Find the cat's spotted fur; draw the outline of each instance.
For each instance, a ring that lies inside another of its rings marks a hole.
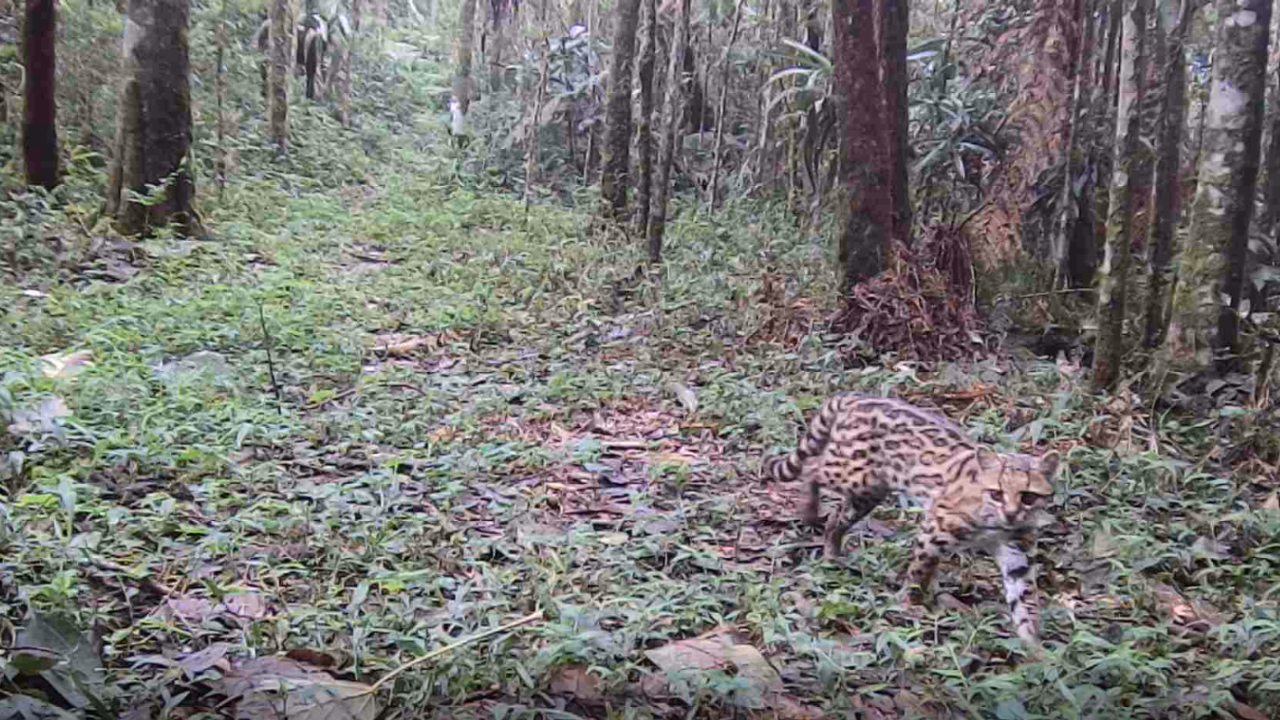
[[[910,496],[926,509],[905,576],[904,592],[912,603],[929,602],[932,577],[943,553],[964,546],[979,546],[991,552],[1001,571],[1007,603],[1016,632],[1031,651],[1039,653],[1038,604],[1028,556],[1034,541],[1032,532],[1050,518],[1041,509],[1053,495],[1052,481],[1060,458],[1055,451],[1038,458],[1027,454],[1002,453],[978,445],[957,425],[938,414],[899,400],[846,393],[827,398],[794,452],[768,462],[765,474],[779,481],[808,480],[808,498],[803,517],[816,525],[820,514],[820,491],[823,484],[843,492],[841,508],[825,520],[824,556],[830,560],[840,556],[846,532],[894,491]]]

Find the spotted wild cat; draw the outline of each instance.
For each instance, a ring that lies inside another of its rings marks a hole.
[[[839,557],[846,532],[894,491],[911,497],[924,507],[923,521],[905,576],[903,591],[913,604],[928,602],[933,575],[943,552],[970,545],[991,551],[1001,571],[1005,594],[1015,630],[1028,649],[1039,653],[1038,602],[1028,559],[1035,528],[1048,518],[1041,509],[1053,495],[1052,481],[1060,459],[1056,451],[1038,457],[997,451],[978,445],[957,425],[941,415],[895,399],[846,393],[827,398],[794,452],[768,462],[764,474],[780,481],[808,480],[808,496],[803,519],[816,525],[820,512],[820,491],[823,484],[843,491],[841,508],[825,520],[824,558]]]

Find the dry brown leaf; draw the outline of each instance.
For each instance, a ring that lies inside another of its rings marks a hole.
[[[1175,620],[1186,625],[1215,626],[1224,622],[1221,614],[1205,602],[1186,598],[1173,587],[1162,582],[1150,582],[1149,587],[1151,592]]]
[[[562,667],[552,678],[550,684],[551,692],[558,694],[571,695],[578,701],[590,705],[603,705],[604,697],[601,690],[599,677],[590,673],[585,666],[575,665]]]

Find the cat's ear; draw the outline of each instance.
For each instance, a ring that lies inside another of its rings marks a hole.
[[[1039,468],[1048,480],[1052,481],[1056,474],[1060,459],[1059,453],[1055,450],[1047,453],[1039,458]]]

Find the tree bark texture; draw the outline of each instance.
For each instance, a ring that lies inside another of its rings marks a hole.
[[[911,247],[912,209],[908,176],[907,150],[908,146],[908,102],[907,91],[909,80],[907,65],[907,48],[910,19],[910,0],[884,0],[881,4],[881,66],[882,82],[885,88],[885,123],[888,133],[890,191],[892,198],[892,238],[906,247]]]
[[[1267,54],[1272,0],[1217,0],[1218,28],[1196,195],[1192,211],[1191,241],[1182,253],[1179,284],[1168,337],[1175,360],[1192,359],[1201,365],[1213,362],[1220,374],[1240,369],[1238,322],[1235,312],[1243,296],[1248,236],[1259,169]]]
[[[721,85],[716,117],[716,123],[713,153],[713,167],[709,185],[710,198],[708,204],[708,210],[714,212],[718,206],[719,196],[719,178],[723,157],[723,134],[731,67],[729,63],[729,56],[738,38],[744,0],[736,0],[734,10],[730,37],[727,45],[723,51],[720,64]]]
[[[270,11],[270,22],[269,45],[270,50],[269,69],[268,115],[271,140],[278,153],[285,154],[288,150],[289,71],[293,57],[292,44],[294,36],[290,0],[273,0]]]
[[[621,219],[626,210],[632,124],[632,74],[640,0],[621,0],[615,21],[613,51],[610,68],[608,95],[606,109],[606,136],[600,186],[605,217]]]
[[[889,255],[892,226],[892,192],[887,174],[889,153],[888,135],[880,121],[885,103],[885,88],[878,76],[879,64],[876,39],[877,6],[886,0],[832,0],[836,87],[842,108],[841,127],[841,212],[838,257],[842,267],[845,290],[884,271]]]
[[[1125,6],[1124,0],[1110,0],[1109,23],[1106,48],[1099,76],[1100,82],[1096,84],[1093,97],[1092,108],[1093,123],[1096,134],[1090,141],[1095,148],[1094,155],[1097,164],[1096,175],[1096,187],[1111,188],[1113,167],[1114,149],[1109,143],[1115,136],[1106,137],[1108,131],[1113,128],[1118,68],[1116,58],[1122,29],[1121,24]],[[1095,193],[1094,217],[1103,223],[1110,215],[1110,204],[1111,192]],[[1105,237],[1105,227],[1097,235]],[[1096,257],[1092,263],[1096,272]]]
[[[1163,14],[1161,23],[1166,29],[1166,40],[1160,81],[1163,87],[1162,107],[1155,133],[1159,143],[1155,175],[1156,181],[1155,196],[1148,248],[1148,286],[1145,300],[1143,346],[1153,351],[1164,342],[1168,319],[1165,315],[1166,296],[1172,275],[1172,261],[1175,244],[1175,231],[1182,213],[1181,149],[1186,115],[1186,97],[1185,42],[1194,8],[1193,0],[1159,0],[1157,11]]]
[[[118,230],[124,235],[148,234],[155,228],[173,224],[183,236],[200,236],[204,234],[193,208],[195,184],[187,162],[192,139],[192,117],[190,96],[189,25],[189,0],[130,0],[123,41],[123,84],[119,103],[116,157],[117,163],[107,205],[114,210]],[[151,185],[163,187],[161,198],[152,192],[147,203],[129,198],[130,193],[147,196]]]
[[[1082,215],[1088,219],[1088,207],[1081,208],[1093,187],[1087,176],[1085,159],[1090,150],[1089,141],[1092,136],[1088,110],[1089,96],[1086,90],[1092,88],[1095,67],[1093,50],[1095,42],[1094,0],[1079,0],[1077,20],[1083,30],[1076,61],[1072,103],[1073,109],[1068,119],[1065,172],[1062,192],[1059,203],[1059,218],[1052,245],[1055,267],[1055,288],[1075,287],[1082,279],[1074,276],[1071,262],[1073,245]]]
[[[339,121],[344,127],[350,127],[351,122],[352,63],[354,58],[356,17],[358,10],[357,3],[351,3],[349,30],[340,27],[337,31],[340,43],[334,68],[337,103],[336,115]]]
[[[1137,148],[1140,141],[1146,58],[1146,28],[1149,0],[1125,0],[1121,24],[1121,66],[1118,74],[1119,106],[1117,115],[1113,170],[1111,176],[1109,211],[1103,262],[1099,270],[1098,291],[1098,336],[1095,351],[1093,386],[1095,392],[1111,390],[1119,379],[1124,346],[1123,330],[1125,317],[1128,274],[1131,262],[1135,179],[1133,174]]]
[[[485,53],[487,57],[489,86],[492,93],[496,93],[502,90],[504,83],[504,71],[502,60],[509,44],[509,27],[516,5],[509,0],[489,0],[487,5],[490,25],[486,33],[489,39],[486,44]]]
[[[649,260],[652,265],[660,263],[668,200],[670,193],[670,178],[675,156],[681,144],[680,131],[683,87],[682,62],[689,43],[691,0],[681,0],[680,11],[676,24],[676,32],[668,67],[667,84],[663,115],[664,129],[662,133],[658,175],[656,182],[654,202],[649,223],[648,244]]]
[[[22,42],[25,67],[24,108],[22,131],[22,149],[27,183],[52,190],[60,184],[58,139],[56,125],[56,53],[57,9],[55,0],[27,0]]]
[[[217,145],[215,161],[215,180],[219,201],[223,197],[229,165],[228,158],[229,153],[226,143],[226,76],[225,59],[227,39],[228,7],[228,0],[222,0],[216,35],[215,87]]]
[[[657,0],[644,0],[644,39],[640,49],[640,60],[637,74],[640,93],[640,116],[637,125],[637,145],[639,178],[635,227],[637,237],[648,237],[653,178],[652,165],[652,122],[654,103],[653,84],[656,52],[657,12]]]
[[[451,105],[451,132],[459,137],[467,134],[466,116],[474,94],[474,84],[472,76],[472,63],[474,43],[476,0],[462,0],[459,10],[459,20],[458,35],[455,46],[455,70],[451,85],[452,96]]]

